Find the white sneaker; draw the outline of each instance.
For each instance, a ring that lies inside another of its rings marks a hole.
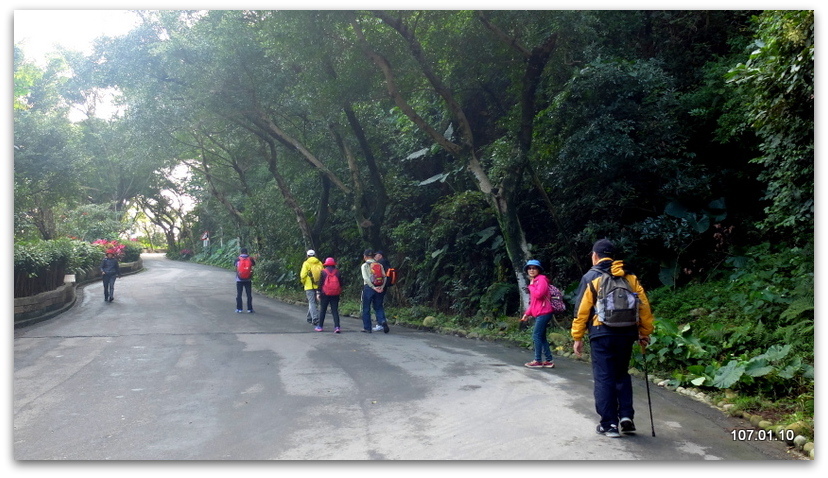
[[[383,326],[378,324],[379,325],[374,326],[372,330],[375,331],[382,331],[384,330]]]

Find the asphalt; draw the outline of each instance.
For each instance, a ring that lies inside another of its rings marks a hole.
[[[536,464],[548,461],[684,463],[716,461],[740,464],[803,461],[780,441],[734,440],[731,430],[751,427],[699,401],[650,385],[654,423],[650,424],[644,380],[635,380],[637,434],[614,439],[596,435],[590,364],[558,357],[555,369],[534,370],[523,367],[532,352],[514,346],[436,334],[393,325],[390,333],[362,334],[359,319],[342,318],[343,334],[333,334],[330,316],[324,332],[315,332],[305,320],[306,308],[254,294],[255,314],[236,314],[234,275],[231,271],[203,265],[170,261],[158,255],[144,255],[144,272],[117,280],[114,302],[104,303],[100,282],[84,286],[75,307],[53,319],[14,331],[13,420],[13,458],[19,463],[45,460],[284,461],[380,461]]]

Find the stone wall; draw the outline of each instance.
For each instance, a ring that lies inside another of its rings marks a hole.
[[[44,292],[34,296],[14,298],[14,327],[19,328],[52,318],[67,310],[73,306],[77,298],[76,287],[100,280],[100,273],[96,268],[81,277],[77,277],[77,282],[67,283],[52,291]],[[143,260],[139,259],[135,262],[119,264],[120,272],[122,276],[136,273],[143,270]]]

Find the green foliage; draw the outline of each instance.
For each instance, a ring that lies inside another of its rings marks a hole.
[[[65,274],[82,274],[100,264],[103,257],[101,248],[87,242],[68,239],[58,239],[47,241],[17,242],[14,246],[14,297],[21,297],[33,295],[54,289],[63,284]]]
[[[90,204],[67,210],[61,215],[56,229],[58,234],[62,236],[73,237],[83,241],[93,241],[97,239],[115,240],[119,237],[124,228],[121,221],[121,216],[106,205],[100,204]]]
[[[238,256],[240,252],[240,247],[238,239],[231,239],[225,243],[223,247],[215,245],[208,251],[203,250],[199,253],[194,255],[192,259],[198,262],[215,266],[232,269],[233,262]],[[257,271],[258,273],[258,264]]]
[[[764,226],[770,229],[780,229],[791,235],[790,240],[799,244],[811,240],[814,221],[814,11],[784,11],[776,10],[764,12],[757,18],[757,38],[747,61],[734,67],[729,74],[730,81],[737,86],[746,106],[744,111],[746,122],[754,128],[762,141],[759,147],[763,154],[753,161],[763,167],[759,178],[768,185],[765,199],[770,201]]]
[[[649,295],[658,316],[656,329],[646,355],[647,362],[661,370],[672,371],[674,384],[716,389],[733,389],[774,399],[805,393],[813,389],[814,338],[812,249],[790,249],[773,252],[768,244],[750,250],[746,258],[730,262],[741,265],[725,280],[690,286],[678,291],[660,289]],[[639,363],[644,357],[638,355],[634,360]]]
[[[764,353],[751,357],[744,355],[729,360],[723,366],[715,362],[709,366],[694,365],[687,368],[688,374],[675,373],[674,378],[678,384],[691,384],[698,387],[710,387],[720,389],[730,389],[744,391],[774,399],[799,394],[813,386],[814,373],[813,366],[802,362],[802,357],[794,357],[790,355],[791,345],[773,345]]]
[[[133,262],[138,260],[143,249],[140,243],[136,241],[128,240],[130,241],[124,241],[124,252],[125,254],[123,260],[125,262]]]

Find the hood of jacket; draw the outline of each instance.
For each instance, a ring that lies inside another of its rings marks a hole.
[[[628,274],[625,267],[623,260],[614,260],[610,258],[605,258],[600,261],[594,266],[595,268],[605,272],[609,273],[614,276],[622,277]],[[593,279],[598,276],[596,275],[589,278],[589,281]]]
[[[314,256],[311,256],[307,258],[306,263],[310,266],[322,265],[322,263],[318,258]]]

